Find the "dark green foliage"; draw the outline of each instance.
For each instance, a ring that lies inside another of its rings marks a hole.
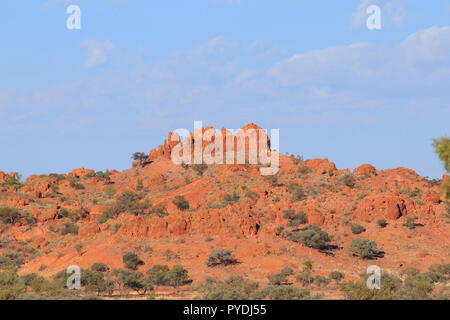
[[[300,289],[296,287],[292,286],[269,286],[265,288],[264,287],[263,291],[263,296],[267,296],[271,300],[298,300],[308,298],[310,295],[309,290],[304,289]]]
[[[13,187],[17,190],[23,187],[22,183],[20,182],[21,178],[21,175],[17,172],[12,175],[10,175],[6,176],[4,180],[0,183],[0,186],[7,187]]]
[[[292,210],[285,210],[283,211],[284,215],[284,218],[287,218],[288,220],[287,226],[291,227],[295,227],[301,224],[305,224],[307,222],[307,218],[306,214],[302,211],[300,211],[297,213],[296,213]]]
[[[378,219],[376,222],[379,227],[382,228],[386,227],[388,223],[387,222],[385,219]]]
[[[175,198],[172,202],[176,207],[182,211],[185,211],[189,209],[189,202],[182,196],[179,195],[175,197]]]
[[[131,252],[127,252],[127,253],[123,255],[123,262],[125,267],[132,270],[136,270],[138,266],[144,264],[144,262],[140,259],[136,253]]]
[[[117,199],[116,203],[111,207],[104,210],[103,213],[99,219],[99,223],[105,223],[108,219],[115,218],[122,213],[127,213],[135,215],[144,214],[149,213],[151,208],[151,204],[147,202],[141,202],[138,194],[132,191],[128,190],[122,193]]]
[[[210,300],[238,300],[257,299],[261,299],[262,295],[258,291],[258,283],[249,281],[241,276],[234,275],[222,281],[214,282],[209,282],[206,288],[206,292],[203,299]]]
[[[169,267],[166,265],[154,265],[152,268],[148,269],[146,273],[149,279],[153,284],[158,286],[161,285],[167,285],[168,283],[167,275],[169,271]]]
[[[78,230],[79,228],[77,224],[70,222],[66,222],[61,230],[61,235],[72,234],[78,235]]]
[[[234,191],[233,194],[225,194],[224,199],[225,204],[227,205],[236,203],[240,200],[240,196],[238,195],[236,191]]]
[[[343,184],[350,188],[354,188],[356,179],[355,178],[353,174],[350,173],[348,174],[343,175],[340,179]]]
[[[201,164],[196,164],[192,165],[192,169],[198,174],[196,175],[202,176],[207,169],[208,167],[208,165],[203,163]]]
[[[78,179],[73,179],[73,177],[70,181],[70,186],[75,189],[77,190],[81,190],[85,189],[85,186],[81,183],[80,183]]]
[[[302,186],[295,182],[289,182],[287,186],[287,190],[292,196],[292,201],[296,202],[302,200],[306,198],[306,196],[303,190]]]
[[[337,283],[338,283],[343,279],[345,275],[341,272],[337,271],[332,271],[329,275],[328,277],[332,280],[333,280]]]
[[[351,230],[353,234],[359,234],[366,231],[366,230],[362,225],[358,224],[352,224],[351,226]]]
[[[25,262],[24,258],[19,255],[18,253],[14,253],[10,252],[11,253],[6,253],[1,256],[0,257],[0,269],[11,268],[19,268],[22,264],[26,263]]]
[[[356,238],[354,239],[353,239],[349,249],[354,255],[358,256],[363,259],[371,259],[375,257],[378,257],[381,253],[381,252],[377,247],[377,245],[375,241],[371,241],[367,239],[363,238]]]
[[[3,207],[5,208],[0,208],[0,220],[2,223],[9,224],[14,224],[22,217],[17,209],[15,209],[7,207]]]
[[[91,266],[91,270],[97,272],[105,272],[109,271],[109,267],[104,263],[100,262],[96,262]]]
[[[237,261],[231,250],[224,250],[216,249],[211,252],[206,262],[207,266],[210,267],[221,265],[225,266],[236,263]]]
[[[166,278],[167,280],[170,285],[178,288],[180,286],[189,283],[190,281],[188,274],[188,271],[181,265],[174,265],[171,270],[166,273]]]
[[[414,230],[417,225],[416,224],[416,220],[418,220],[418,217],[416,216],[410,216],[412,217],[407,217],[407,219],[405,223],[403,223],[403,227],[404,226],[412,230],[413,228]]]
[[[143,152],[134,152],[136,153],[132,154],[131,159],[133,159],[135,161],[142,161],[147,159],[148,158],[147,154],[146,154]]]
[[[321,250],[329,248],[329,242],[331,242],[332,238],[329,234],[322,230],[316,225],[308,225],[296,234],[288,234],[288,239],[292,241],[299,242],[307,246],[312,248]]]

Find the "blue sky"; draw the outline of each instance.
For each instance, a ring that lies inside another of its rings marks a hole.
[[[449,134],[450,112],[450,1],[382,0],[355,0],[339,1],[285,0],[279,1],[249,0],[150,1],[126,0],[64,0],[26,1],[2,0],[0,6],[0,32],[2,41],[0,58],[0,171],[19,171],[24,175],[69,171],[79,167],[122,170],[130,167],[130,154],[136,151],[148,151],[162,142],[170,131],[180,128],[192,130],[194,119],[215,127],[237,128],[252,121],[267,129],[280,128],[280,151],[302,155],[306,158],[328,158],[340,168],[353,168],[363,163],[370,163],[381,169],[403,166],[414,169],[421,175],[440,178],[444,171],[431,147],[431,139]],[[381,8],[382,30],[367,30],[365,9],[373,3]],[[70,3],[81,7],[81,30],[68,30],[66,8]]]

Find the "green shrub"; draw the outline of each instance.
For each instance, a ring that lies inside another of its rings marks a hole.
[[[294,227],[295,227],[301,224],[305,224],[307,222],[307,218],[306,214],[302,211],[299,211],[296,215],[293,210],[285,210],[283,211],[284,215],[284,218],[287,218],[288,220],[287,226]]]
[[[203,163],[201,164],[196,164],[192,165],[192,167],[193,171],[197,173],[198,176],[202,176],[207,169],[208,167],[208,165]]]
[[[175,198],[172,202],[176,207],[182,211],[185,211],[189,209],[189,202],[182,196],[179,195],[175,197]]]
[[[5,224],[14,224],[22,217],[17,209],[15,209],[7,207],[2,207],[4,208],[0,208],[0,221]]]
[[[303,190],[302,186],[295,182],[289,182],[287,186],[287,190],[291,195],[292,193],[292,201],[296,202],[299,201],[300,201],[306,198],[306,196]]]
[[[381,253],[381,252],[377,247],[377,245],[375,241],[371,241],[367,239],[363,238],[356,238],[354,239],[353,239],[349,249],[354,255],[358,256],[363,259],[371,259],[375,257],[378,257]]]
[[[227,250],[215,249],[210,254],[206,262],[207,266],[210,267],[221,265],[225,266],[236,263],[237,261],[231,250]]]
[[[159,285],[164,285],[168,284],[168,279],[167,275],[169,271],[169,267],[166,265],[154,265],[152,268],[148,269],[146,273],[151,283],[158,286]]]
[[[21,176],[19,173],[15,172],[13,175],[9,175],[5,177],[5,178],[0,184],[0,186],[7,187],[13,187],[17,190],[21,188],[22,188],[23,184],[20,182],[21,178]]]
[[[410,216],[412,217],[407,217],[407,218],[406,222],[402,224],[404,226],[410,229],[415,229],[416,225],[416,220],[418,220],[418,217],[416,216]]]
[[[133,159],[135,161],[142,161],[147,159],[149,157],[143,152],[136,152],[132,154],[131,159]]]
[[[112,199],[116,193],[116,190],[111,186],[107,186],[105,189],[104,193],[106,198],[108,199]]]
[[[300,289],[296,287],[292,286],[268,286],[263,291],[264,295],[268,297],[270,300],[298,300],[308,298],[310,295],[309,290],[304,289]]]
[[[351,226],[351,230],[353,234],[359,234],[366,231],[366,230],[362,225],[358,224],[352,224]]]
[[[297,242],[299,242],[307,246],[312,248],[321,250],[329,248],[329,242],[331,242],[332,238],[327,232],[323,231],[316,225],[308,225],[296,234],[290,234],[287,239]]]
[[[136,253],[131,252],[127,252],[127,253],[123,255],[123,262],[125,267],[132,270],[136,270],[138,265],[141,265],[145,263],[140,259]]]
[[[97,272],[105,272],[109,271],[109,267],[104,263],[100,262],[96,262],[91,266],[91,270]]]
[[[385,219],[378,219],[376,222],[379,227],[382,228],[386,227],[388,223],[387,222]]]
[[[343,184],[350,188],[354,188],[356,179],[355,178],[353,174],[349,173],[344,175],[340,178],[340,179]]]
[[[341,272],[337,271],[332,271],[329,275],[328,277],[332,280],[334,280],[337,284],[343,279],[345,275]]]
[[[74,223],[70,222],[66,222],[60,232],[61,232],[61,235],[65,235],[70,233],[73,234],[78,234],[78,232],[79,226]]]

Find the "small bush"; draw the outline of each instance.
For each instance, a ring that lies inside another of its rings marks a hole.
[[[331,242],[332,238],[329,234],[321,230],[319,226],[313,225],[308,225],[296,234],[292,234],[288,235],[288,239],[296,242],[300,242],[309,247],[322,250],[328,248],[328,243]]]
[[[307,222],[307,218],[306,214],[302,211],[299,211],[296,215],[293,210],[285,210],[283,211],[284,215],[284,219],[285,218],[289,219],[287,225],[290,227],[295,227],[301,224],[305,224]]]
[[[385,228],[387,225],[388,224],[386,220],[384,219],[378,219],[376,222],[379,227],[381,228]]]
[[[291,195],[292,193],[292,201],[296,202],[299,201],[300,201],[306,198],[306,196],[303,190],[302,186],[295,182],[289,182],[287,186],[287,190]]]
[[[60,232],[61,232],[61,235],[72,234],[78,234],[78,232],[79,226],[74,223],[70,222],[66,222]]]
[[[197,173],[198,176],[202,176],[205,171],[207,170],[208,166],[209,165],[202,163],[204,164],[196,164],[192,165],[192,167],[193,171]]]
[[[123,255],[123,262],[125,267],[132,270],[136,270],[138,265],[141,265],[145,263],[140,259],[136,253],[131,252],[127,252],[127,253]]]
[[[371,259],[380,255],[381,251],[377,248],[377,245],[375,241],[371,241],[367,239],[361,238],[356,238],[354,239],[353,239],[349,249],[354,255],[358,256],[363,259]]]
[[[412,217],[407,217],[407,219],[405,223],[403,223],[403,227],[404,226],[412,230],[413,228],[414,230],[417,225],[416,224],[416,220],[418,220],[418,217],[416,216],[410,216]]]
[[[143,152],[136,152],[132,154],[131,159],[135,161],[142,161],[147,159],[149,157]]]
[[[183,197],[185,196],[179,196],[179,195],[175,197],[175,198],[172,202],[173,204],[177,206],[177,208],[181,210],[181,211],[185,211],[189,209],[189,202]]]
[[[353,234],[359,234],[366,231],[366,230],[362,225],[358,224],[352,224],[351,226],[351,230]]]
[[[206,262],[207,267],[212,267],[220,265],[226,266],[237,262],[234,255],[233,255],[231,250],[224,250],[216,249],[211,252]]]
[[[0,221],[5,224],[14,224],[22,217],[17,209],[15,209],[7,207],[3,207],[5,208],[0,208]]]
[[[343,279],[345,275],[341,272],[337,271],[332,271],[329,275],[328,277],[332,280],[333,280],[337,283],[338,283]]]
[[[109,267],[104,263],[100,262],[96,262],[91,266],[91,270],[97,272],[105,272],[109,271]]]
[[[345,185],[350,188],[354,188],[356,179],[355,179],[354,175],[349,173],[350,174],[346,174],[341,177],[341,182]]]

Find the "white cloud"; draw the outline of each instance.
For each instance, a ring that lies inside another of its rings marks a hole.
[[[117,59],[117,51],[115,45],[111,41],[107,40],[103,41],[99,41],[94,39],[89,39],[82,42],[81,46],[86,52],[86,56],[84,61],[84,65],[86,68],[90,68],[101,65],[104,65],[108,63],[111,63],[113,59]]]

